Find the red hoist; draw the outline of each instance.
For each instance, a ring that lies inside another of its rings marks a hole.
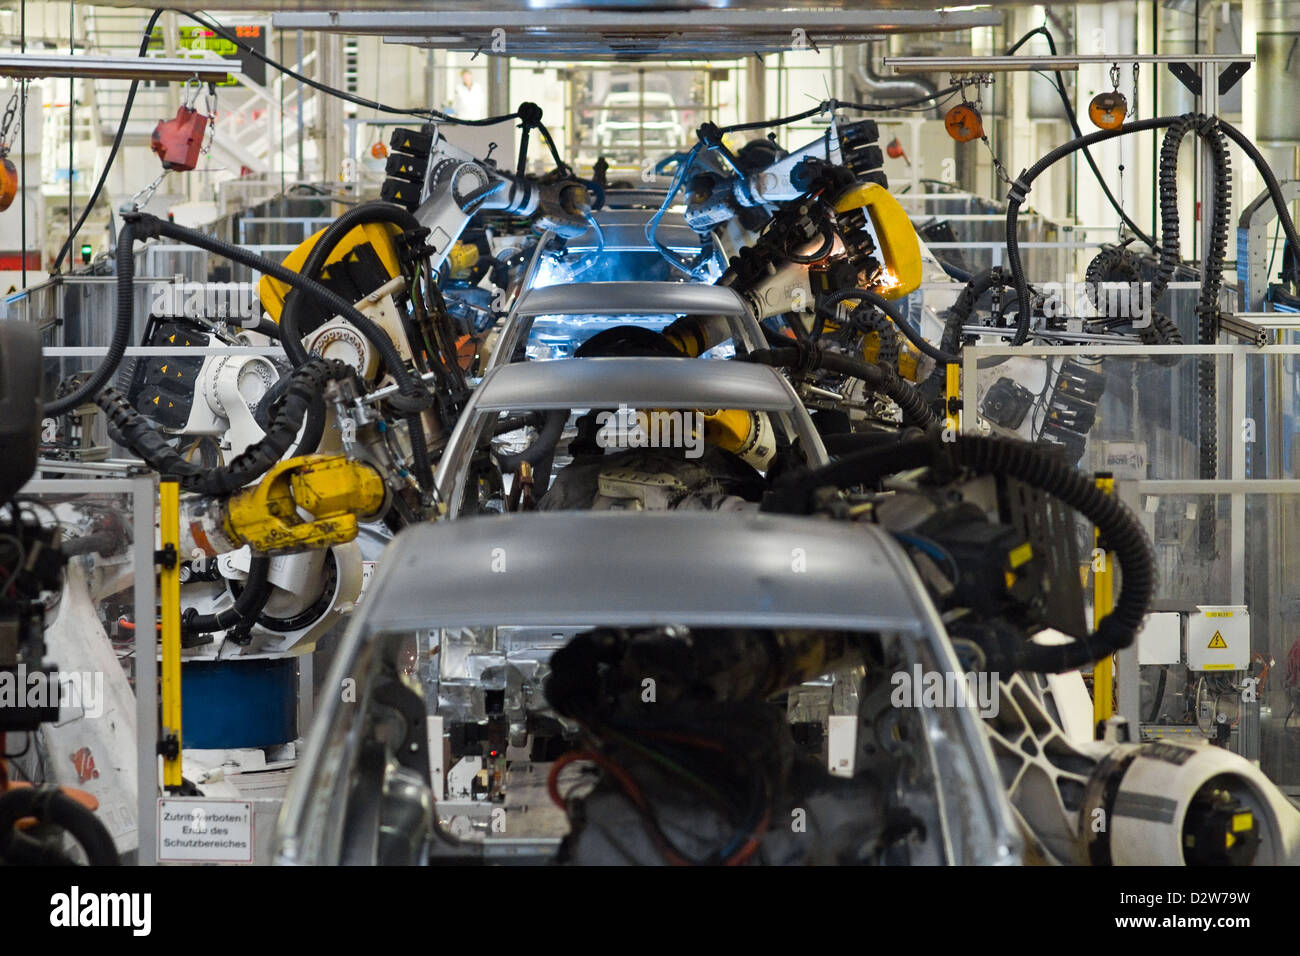
[[[186,83],[186,94],[193,85],[193,94],[187,95],[186,100],[173,119],[160,121],[153,131],[151,145],[152,150],[160,159],[165,171],[190,171],[195,168],[205,148],[210,148],[211,135],[215,122],[215,84],[208,83],[207,114],[201,113],[194,108],[202,85],[195,81]]]

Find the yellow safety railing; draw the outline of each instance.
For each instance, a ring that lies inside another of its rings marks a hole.
[[[182,723],[181,674],[180,544],[179,513],[179,484],[176,480],[162,479],[159,489],[160,521],[160,551],[158,556],[160,569],[161,731],[160,750],[164,759],[163,786],[168,789],[182,787],[181,755]]]
[[[1093,630],[1114,609],[1114,580],[1113,559],[1109,550],[1101,550],[1100,533],[1095,531],[1094,536],[1095,545],[1093,571]],[[1093,712],[1095,729],[1115,714],[1114,688],[1114,657],[1108,654],[1104,659],[1095,663],[1093,670]],[[1097,487],[1105,494],[1114,494],[1114,479],[1109,475],[1099,475],[1096,479]]]
[[[958,410],[960,403],[960,367],[956,362],[946,365],[945,396],[946,424],[953,434],[960,432],[960,414]]]

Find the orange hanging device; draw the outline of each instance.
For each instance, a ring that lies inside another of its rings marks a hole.
[[[1118,90],[1120,73],[1118,64],[1111,67],[1110,75],[1113,91],[1100,93],[1093,97],[1088,108],[1089,117],[1093,124],[1102,130],[1113,130],[1122,125],[1126,117],[1128,109],[1127,98]]]
[[[984,133],[981,114],[975,106],[968,102],[964,102],[950,109],[945,118],[945,127],[949,135],[958,142],[969,142],[983,137]]]
[[[14,163],[8,158],[10,150],[22,121],[22,115],[26,109],[26,81],[20,81],[14,90],[0,120],[0,212],[7,210],[13,202],[18,190],[18,171]]]
[[[151,149],[161,159],[164,169],[174,171],[189,171],[195,168],[202,150],[209,118],[188,106],[180,106],[175,119],[160,121],[152,133]]]
[[[1089,116],[1094,125],[1103,130],[1110,130],[1115,129],[1122,125],[1127,113],[1127,101],[1123,94],[1117,91],[1098,93],[1091,101],[1089,107]]]
[[[12,203],[17,193],[18,185],[18,176],[16,167],[7,155],[0,154],[0,212],[7,210]]]

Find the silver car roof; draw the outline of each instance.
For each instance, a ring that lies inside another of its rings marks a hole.
[[[898,632],[941,639],[942,625],[911,564],[887,533],[875,526],[768,514],[571,512],[487,516],[410,526],[394,537],[380,563],[380,570],[348,633],[345,646],[383,631],[456,626],[568,626],[681,624],[686,626],[815,627]]]
[[[684,282],[615,281],[561,284],[528,289],[511,311],[513,316],[600,314],[605,315],[647,315],[670,314],[716,315],[747,315],[748,311],[741,297],[729,287]]]
[[[737,408],[755,411],[788,412],[800,406],[787,381],[771,367],[736,361],[707,361],[689,358],[655,357],[601,357],[507,364],[489,370],[471,398],[474,411],[536,410],[610,407],[619,403],[635,408]]]

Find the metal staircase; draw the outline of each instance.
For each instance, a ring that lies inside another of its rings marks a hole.
[[[278,173],[281,152],[296,167],[299,97],[298,83],[292,81],[285,87],[283,75],[270,73],[266,87],[237,75],[235,84],[217,88],[217,117],[211,159],[207,166],[234,176],[260,177]],[[89,5],[81,15],[88,47],[96,52],[115,56],[136,57],[148,16],[119,8]],[[123,146],[147,146],[157,122],[174,116],[182,100],[181,87],[142,82],[138,89],[124,137]],[[91,111],[99,143],[108,144],[116,134],[130,85],[124,81],[96,80],[91,83]],[[220,59],[214,51],[169,49],[163,19],[155,29],[161,41],[149,55]],[[309,129],[317,115],[318,98],[309,87],[302,94],[303,128]],[[314,52],[304,58],[304,69],[310,73]]]

